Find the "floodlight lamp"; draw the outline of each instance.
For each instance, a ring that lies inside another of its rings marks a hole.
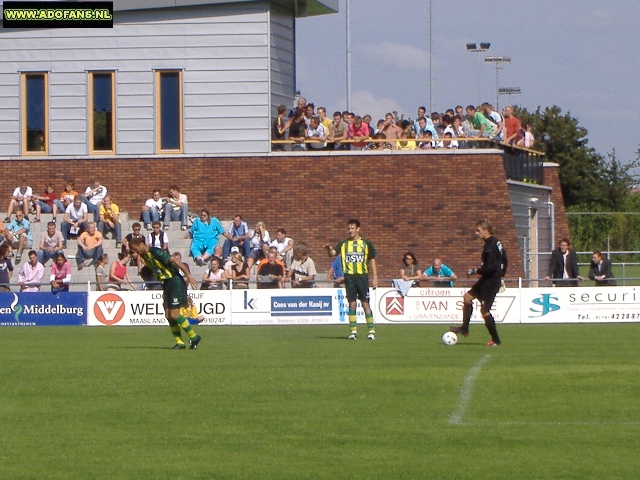
[[[471,51],[472,50],[476,50],[476,43],[467,43],[466,45],[466,49]]]
[[[491,44],[487,42],[481,42],[480,45],[480,49],[484,50],[488,50],[489,49]]]

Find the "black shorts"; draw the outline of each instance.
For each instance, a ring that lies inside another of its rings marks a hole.
[[[369,293],[369,283],[368,274],[361,274],[357,275],[344,275],[344,285],[345,285],[347,301],[352,302],[358,299],[362,302],[367,302],[368,304],[370,300]]]
[[[481,302],[482,306],[486,312],[490,311],[496,295],[501,287],[501,278],[482,278],[472,286],[468,293]]]

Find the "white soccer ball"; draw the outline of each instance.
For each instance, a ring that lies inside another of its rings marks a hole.
[[[458,339],[457,335],[454,332],[448,331],[444,333],[443,334],[441,338],[442,343],[447,346],[452,346],[456,344]]]

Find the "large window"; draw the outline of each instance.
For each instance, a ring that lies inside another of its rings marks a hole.
[[[158,152],[178,152],[182,153],[183,149],[182,140],[182,75],[181,71],[170,71],[156,71],[156,148]]]
[[[22,78],[22,149],[24,155],[48,155],[48,90],[47,73],[23,73]]]
[[[114,72],[89,72],[89,125],[90,153],[115,153],[115,126],[114,117],[115,108],[114,79]]]

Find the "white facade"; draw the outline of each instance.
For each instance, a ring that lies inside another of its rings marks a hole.
[[[182,75],[182,118],[183,156],[266,153],[270,150],[270,124],[279,103],[292,104],[295,86],[295,63],[294,10],[268,1],[249,1],[240,3],[194,2],[201,5],[163,8],[119,9],[116,1],[113,29],[0,29],[0,158],[22,156],[21,74],[32,72],[46,72],[48,81],[48,155],[54,157],[74,157],[90,155],[88,96],[89,72],[115,71],[115,156],[144,156],[156,154],[156,70],[180,70]]]

